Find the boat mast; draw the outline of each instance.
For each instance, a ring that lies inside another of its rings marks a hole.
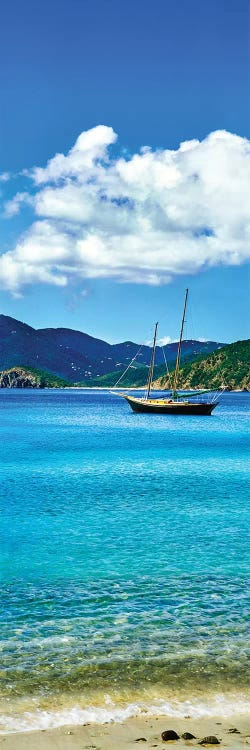
[[[149,370],[149,374],[147,388],[147,393],[146,398],[148,399],[149,398],[152,384],[153,377],[154,363],[155,358],[156,340],[157,334],[158,322],[156,322],[155,327],[153,343],[151,358]]]
[[[184,307],[181,326],[180,335],[177,354],[175,371],[174,375],[174,379],[173,394],[174,396],[176,394],[178,375],[180,363],[181,351],[182,340],[185,317],[187,303],[188,293],[188,287],[186,290],[185,296]]]

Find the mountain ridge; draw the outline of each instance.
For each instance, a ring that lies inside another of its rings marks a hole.
[[[65,328],[48,328],[36,329],[29,325],[10,316],[0,315],[0,370],[5,370],[15,366],[31,367],[45,371],[72,383],[85,380],[91,382],[92,378],[100,377],[109,373],[125,369],[133,357],[140,351],[134,364],[135,367],[148,366],[150,361],[151,353],[151,347],[146,345],[140,345],[132,341],[127,341],[115,344],[111,344],[81,331]],[[183,359],[193,359],[201,353],[208,353],[224,345],[220,342],[201,342],[191,339],[183,342]],[[174,342],[165,346],[164,349],[169,365],[175,360],[178,343]],[[161,347],[157,346],[155,359],[156,365],[164,365],[164,355]]]
[[[191,362],[187,362],[179,369],[179,390],[207,388],[214,390],[250,390],[250,340],[242,340],[216,350],[205,357],[200,356]],[[0,388],[56,388],[73,387],[72,383],[45,371],[29,367],[16,366],[0,373]],[[148,368],[144,367],[131,368],[122,380],[120,386],[126,388],[144,387],[147,380]],[[114,388],[120,373],[113,372],[87,382],[78,383],[78,387]],[[153,390],[169,390],[170,384],[164,365],[157,365],[154,372],[159,376],[153,381]],[[170,373],[170,379],[174,372],[174,368]]]

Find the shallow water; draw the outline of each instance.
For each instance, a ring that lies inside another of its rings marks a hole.
[[[249,592],[246,579],[249,569],[249,470],[247,462],[250,394],[225,394],[211,417],[181,417],[133,414],[124,400],[100,391],[34,391],[4,390],[0,392],[1,420],[0,432],[1,532],[1,664],[2,728],[17,729],[64,722],[65,716],[80,717],[87,707],[89,717],[116,717],[124,712],[161,705],[161,711],[187,711],[187,701],[191,700],[194,711],[207,710],[216,702],[227,712],[231,704],[245,707],[248,680]]]

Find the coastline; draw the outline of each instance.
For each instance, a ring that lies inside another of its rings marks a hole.
[[[248,732],[250,741],[250,699],[247,685],[244,690],[223,690],[214,692],[201,690],[183,693],[182,690],[174,691],[142,687],[133,692],[127,688],[122,692],[113,691],[110,684],[111,688],[94,693],[89,690],[82,690],[77,693],[63,693],[57,690],[49,696],[23,695],[13,701],[8,696],[2,696],[0,707],[0,745],[3,738],[13,738],[13,748],[19,746],[18,742],[21,738],[47,737],[78,737],[82,742],[92,737],[96,739],[98,748],[106,748],[105,743],[100,745],[101,738],[109,737],[111,742],[121,739],[130,743],[143,736],[152,748],[152,742],[161,741],[161,733],[166,730],[175,730],[180,738],[186,732],[190,732],[199,740],[208,735],[216,735],[219,739],[221,733],[231,739],[229,729],[237,728],[240,734]]]
[[[65,390],[74,391],[106,391],[109,393],[113,391],[117,391],[117,393],[125,391],[136,391],[140,392],[145,390],[146,386],[141,386],[138,388],[131,386],[124,386],[124,388],[116,388],[115,386],[81,385],[67,385],[60,389],[55,387],[39,389],[37,390],[52,391]],[[250,391],[245,388],[231,388],[229,392],[227,389],[226,393],[250,393]],[[170,393],[169,388],[165,390],[164,388],[152,388],[152,393]],[[197,396],[202,389],[203,388],[193,388],[193,390],[197,392]],[[215,392],[221,393],[225,393],[225,391],[221,389],[217,388]],[[185,394],[186,391],[180,389],[181,393]]]
[[[0,735],[0,744],[4,743],[5,750],[37,750],[79,750],[119,750],[134,749],[142,746],[146,750],[153,747],[160,749],[177,747],[181,750],[188,747],[198,748],[201,740],[212,735],[218,738],[221,747],[237,750],[248,747],[250,742],[250,723],[248,714],[235,714],[230,717],[212,716],[194,719],[190,717],[180,718],[171,718],[159,716],[153,717],[141,717],[131,718],[122,723],[86,724],[81,726],[69,725],[53,729],[42,729],[38,731],[22,732],[16,734]],[[177,741],[162,742],[161,733],[169,729],[174,730],[181,738]],[[196,738],[188,741],[180,736],[186,732],[193,734]],[[231,733],[232,728],[239,731]]]

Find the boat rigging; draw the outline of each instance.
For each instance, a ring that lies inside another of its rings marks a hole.
[[[184,394],[178,392],[178,380],[181,358],[181,350],[189,289],[186,289],[184,303],[177,353],[174,375],[173,388],[169,398],[151,398],[151,392],[152,388],[157,337],[158,322],[156,322],[154,333],[152,351],[149,369],[148,379],[145,396],[141,397],[137,397],[124,393],[115,394],[124,398],[128,403],[134,412],[180,415],[210,415],[218,403],[214,398],[208,401],[197,400],[199,397],[205,394],[211,393],[211,389],[205,389],[198,392],[194,391]],[[196,397],[196,402],[189,399]]]

